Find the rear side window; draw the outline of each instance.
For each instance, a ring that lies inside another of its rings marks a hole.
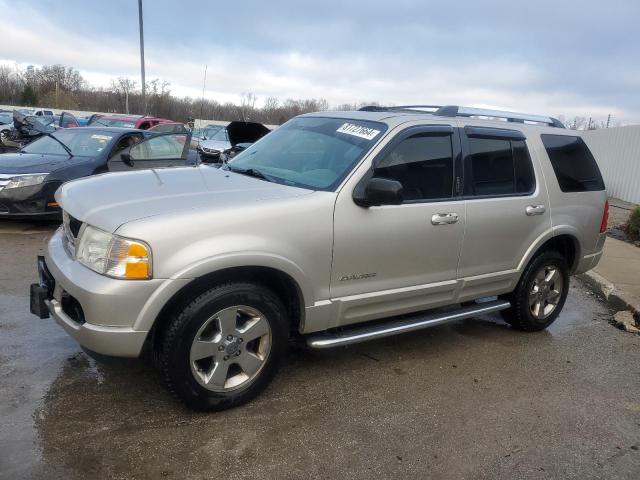
[[[604,183],[595,159],[581,137],[560,135],[542,134],[541,138],[549,157],[560,187],[563,192],[599,191],[604,190]]]
[[[525,141],[520,139],[498,138],[480,138],[468,137],[469,153],[465,162],[465,175],[467,179],[466,194],[476,196],[488,196],[521,195],[533,192],[535,185],[533,168]]]
[[[403,187],[403,196],[406,201],[415,201],[451,198],[453,189],[453,155],[451,139],[451,135],[435,135],[427,133],[419,133],[403,140],[388,153],[376,166],[376,175],[399,181]]]

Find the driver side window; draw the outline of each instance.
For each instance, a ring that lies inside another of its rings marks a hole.
[[[449,198],[453,196],[453,185],[454,181],[453,170],[453,158],[452,139],[451,135],[436,135],[432,133],[418,133],[403,140],[390,151],[376,166],[376,175],[401,182],[403,189],[403,196],[405,201],[414,201]]]

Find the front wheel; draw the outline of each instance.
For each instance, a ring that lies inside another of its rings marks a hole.
[[[286,352],[288,340],[288,324],[285,307],[274,293],[260,285],[248,283],[231,283],[212,288],[189,303],[173,320],[165,332],[160,355],[160,365],[169,389],[190,407],[199,410],[220,410],[239,405],[252,399],[264,389],[275,374]]]
[[[504,298],[511,301],[512,307],[501,312],[506,322],[516,328],[526,331],[538,331],[546,328],[553,323],[563,308],[568,293],[569,283],[569,276],[567,263],[564,257],[555,251],[546,251],[535,257],[526,268],[515,290]]]

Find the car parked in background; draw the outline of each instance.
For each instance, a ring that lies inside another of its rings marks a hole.
[[[234,121],[229,123],[226,127],[220,130],[213,136],[201,142],[198,148],[202,161],[206,163],[218,163],[221,161],[220,157],[223,152],[228,151],[239,144],[244,144],[245,147],[255,142],[271,131],[261,123],[238,121]]]
[[[11,111],[0,111],[0,131],[5,130],[9,130],[13,128],[13,115]]]
[[[174,122],[172,123],[164,123],[158,124],[148,129],[150,131],[158,133],[189,133],[189,130],[185,126],[185,125],[181,123]]]
[[[112,127],[127,128],[132,128],[146,130],[159,124],[168,123],[176,123],[171,120],[149,116],[135,115],[125,115],[116,114],[112,115],[107,115],[96,117],[88,124],[91,126]]]
[[[192,131],[191,148],[197,149],[199,145],[202,141],[207,140],[211,138],[217,133],[226,127],[220,125],[209,125],[205,127],[194,128]]]
[[[61,212],[53,194],[63,182],[100,173],[127,171],[139,169],[194,165],[188,158],[189,133],[164,133],[156,134],[134,129],[95,127],[79,127],[71,129],[61,129],[45,135],[27,145],[18,152],[0,155],[0,218],[60,218]]]

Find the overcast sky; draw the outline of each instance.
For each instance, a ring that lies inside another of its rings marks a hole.
[[[145,0],[144,14],[147,79],[159,78],[169,81],[174,95],[200,97],[205,65],[209,65],[205,96],[221,101],[238,101],[241,93],[250,91],[260,98],[326,98],[330,104],[376,101],[385,104],[429,103],[436,104],[487,105],[540,114],[592,116],[603,120],[610,112],[617,121],[640,124],[640,0],[612,0],[406,1],[297,0],[233,1]],[[112,77],[127,76],[139,81],[137,0],[0,0],[0,62],[38,65],[59,63],[77,68],[92,84],[108,86]]]

